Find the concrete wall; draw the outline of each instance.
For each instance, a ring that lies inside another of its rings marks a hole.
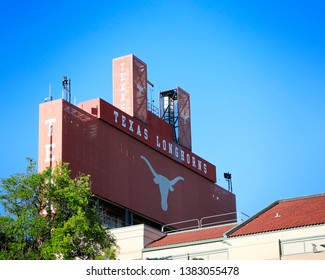
[[[322,247],[319,244],[325,244],[325,225],[321,226],[314,226],[291,229],[272,232],[256,234],[247,236],[241,236],[228,239],[228,241],[231,245],[229,248],[229,258],[241,260],[246,259],[279,259],[290,258],[296,255],[301,255],[313,254],[313,248],[312,244],[318,245],[319,251]]]
[[[115,237],[119,246],[119,250],[118,259],[124,260],[135,259],[142,259],[142,252],[143,248],[152,242],[160,238],[165,235],[161,232],[155,229],[150,227],[143,224],[139,224],[141,225],[137,225],[120,228],[110,230]]]

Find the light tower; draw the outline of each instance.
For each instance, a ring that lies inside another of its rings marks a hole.
[[[228,191],[232,192],[232,182],[231,175],[228,171],[227,173],[224,173],[224,177],[225,179],[228,183]]]
[[[65,93],[65,100],[69,102],[70,104],[71,102],[71,79],[68,79],[68,77],[64,75],[62,78],[62,82],[63,90]]]

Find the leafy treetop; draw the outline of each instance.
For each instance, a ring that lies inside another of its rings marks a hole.
[[[41,173],[37,173],[34,160],[28,159],[28,165],[25,173],[18,173],[6,179],[1,179],[0,188],[0,202],[3,206],[6,214],[0,217],[0,259],[80,259],[84,260],[91,259],[116,259],[117,246],[114,238],[110,232],[101,224],[90,188],[90,176],[81,175],[74,179],[70,179],[70,172],[67,164],[58,163],[53,169],[48,168]]]

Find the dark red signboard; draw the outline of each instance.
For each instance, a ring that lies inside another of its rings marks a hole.
[[[59,160],[69,163],[74,176],[79,172],[91,175],[92,191],[95,195],[120,205],[149,218],[165,224],[213,215],[227,213],[236,211],[235,195],[215,184],[216,175],[215,166],[173,142],[173,134],[168,125],[157,117],[148,112],[148,124],[144,124],[104,101],[100,99],[95,99],[81,104],[77,107],[62,100],[41,104],[40,109],[40,138],[39,169],[42,170],[52,162]],[[51,123],[53,134],[49,137],[49,123]],[[51,144],[51,150],[47,147]]]

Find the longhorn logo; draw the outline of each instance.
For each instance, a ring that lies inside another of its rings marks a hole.
[[[157,174],[148,160],[143,156],[140,157],[145,161],[154,177],[153,180],[155,184],[159,185],[159,187],[161,198],[161,206],[164,212],[168,210],[168,199],[169,191],[174,191],[173,187],[177,182],[181,180],[184,181],[184,177],[178,176],[172,180],[170,180],[164,176],[160,174]]]

